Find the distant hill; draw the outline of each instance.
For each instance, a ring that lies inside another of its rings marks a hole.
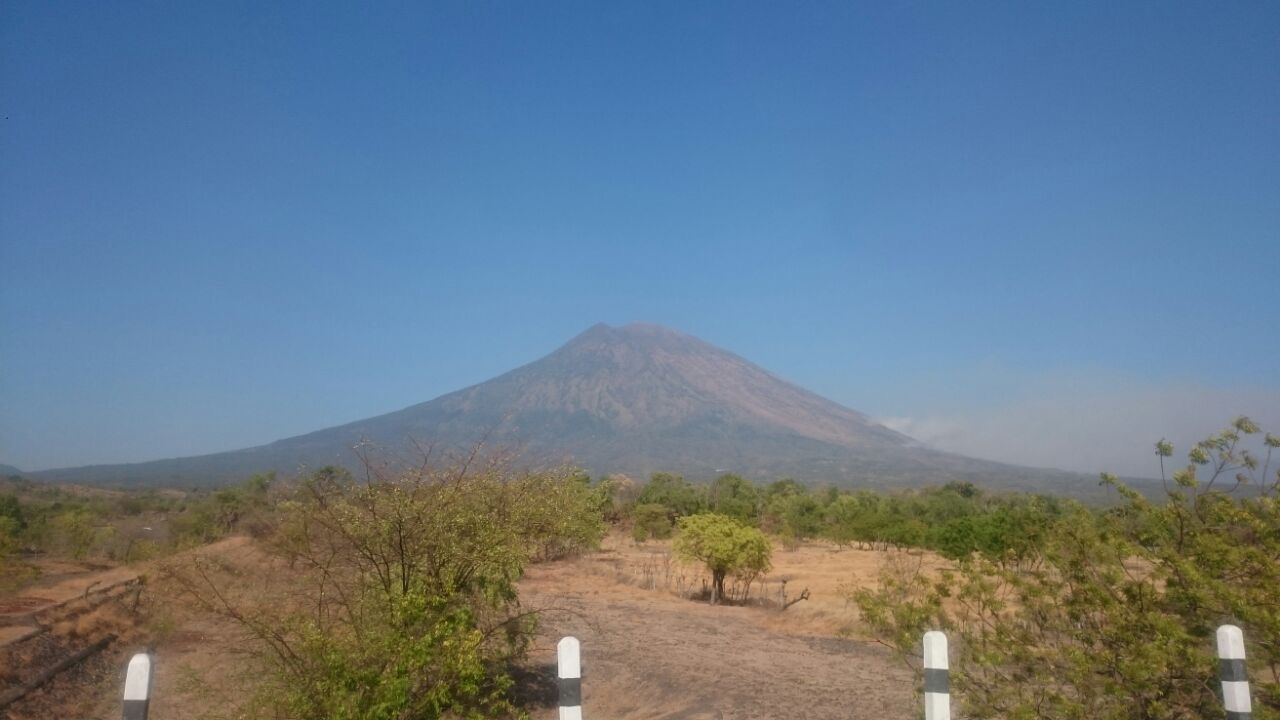
[[[616,328],[601,324],[592,327],[546,357],[485,382],[395,412],[243,450],[133,464],[93,466],[38,472],[37,477],[73,482],[124,485],[181,485],[222,483],[270,469],[288,473],[329,464],[355,464],[353,448],[364,440],[394,453],[411,447],[411,440],[435,443],[437,447],[465,448],[485,436],[490,444],[520,446],[522,460],[532,464],[571,461],[596,474],[620,472],[640,479],[659,469],[704,479],[728,470],[759,481],[784,477],[849,486],[913,486],[968,479],[988,487],[1059,491],[1070,494],[1092,494],[1097,482],[1077,474],[1012,466],[933,450],[856,412],[787,382],[740,357],[688,335],[654,325],[635,324]]]
[[[0,477],[7,477],[13,475],[22,475],[23,473],[20,469],[14,466],[5,464],[0,464]]]

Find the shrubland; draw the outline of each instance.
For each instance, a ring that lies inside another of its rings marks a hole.
[[[593,549],[604,533],[603,491],[569,469],[519,473],[499,459],[481,462],[473,459],[437,467],[426,465],[390,476],[375,473],[358,480],[344,470],[324,467],[279,500],[262,543],[288,578],[296,603],[273,598],[238,597],[225,591],[228,571],[200,555],[167,565],[167,576],[202,608],[236,622],[254,639],[253,651],[263,669],[250,715],[303,719],[480,718],[521,716],[511,697],[511,665],[523,656],[534,629],[534,614],[520,605],[515,584],[529,562]]]
[[[681,518],[706,513],[719,514],[777,537],[785,547],[809,540],[828,540],[839,547],[892,548],[919,548],[932,550],[952,560],[978,552],[994,559],[1023,555],[1040,543],[1043,528],[1055,519],[1082,508],[1072,501],[1056,497],[1015,493],[989,494],[969,482],[955,482],[939,487],[891,492],[841,490],[833,487],[813,489],[789,479],[758,486],[740,476],[725,474],[708,484],[695,484],[670,473],[655,474],[620,514],[631,525],[636,542],[670,537]]]
[[[272,512],[274,475],[256,475],[241,483],[216,490],[126,491],[39,483],[16,476],[0,480],[0,592],[15,592],[39,577],[39,559],[69,560],[87,563],[134,563],[162,557],[187,548],[199,546],[237,532],[253,533],[264,517]]]
[[[1111,507],[1089,507],[1061,497],[985,491],[970,482],[892,492],[809,487],[790,479],[760,485],[730,473],[700,484],[660,472],[641,484],[617,476],[595,482],[572,468],[517,472],[502,456],[423,464],[397,473],[370,469],[360,478],[330,467],[288,484],[266,475],[211,492],[125,494],[78,493],[14,481],[0,489],[0,569],[15,569],[31,551],[122,562],[167,555],[233,534],[252,534],[305,602],[246,598],[224,592],[227,570],[194,554],[167,563],[168,575],[204,610],[220,614],[249,632],[261,670],[251,713],[278,718],[478,718],[518,716],[510,667],[524,655],[536,616],[520,604],[515,585],[529,563],[562,558],[595,548],[612,523],[641,543],[672,538],[673,556],[706,567],[711,602],[741,599],[724,588],[727,577],[747,586],[770,568],[773,545],[792,547],[809,539],[876,550],[910,549],[890,556],[909,561],[929,549],[953,563],[949,572],[922,572],[919,563],[893,562],[877,586],[848,589],[868,631],[909,658],[917,656],[920,636],[927,629],[945,629],[952,639],[953,687],[967,717],[1171,720],[1218,713],[1212,632],[1223,621],[1241,625],[1248,640],[1258,718],[1280,717],[1280,515],[1269,453],[1280,441],[1243,418],[1187,451],[1187,465],[1166,477],[1164,497],[1151,499],[1107,475],[1101,481],[1116,493]],[[1175,450],[1163,440],[1155,446],[1162,464]],[[1250,437],[1267,450],[1257,457],[1245,449]]]
[[[1102,482],[1117,489],[1123,502],[1098,514],[1073,506],[1046,518],[1028,547],[959,557],[956,569],[937,577],[900,567],[886,573],[879,588],[856,589],[852,595],[868,624],[883,642],[914,658],[923,631],[943,628],[952,639],[952,685],[966,717],[1122,720],[1176,720],[1222,716],[1213,633],[1219,624],[1234,623],[1244,630],[1252,674],[1255,718],[1280,718],[1280,504],[1277,497],[1280,471],[1271,476],[1271,454],[1280,440],[1240,417],[1231,426],[1188,449],[1186,465],[1165,478],[1165,499],[1155,502],[1104,474]],[[1163,439],[1155,446],[1162,465],[1175,449]],[[1245,440],[1261,435],[1262,457],[1246,449]]]

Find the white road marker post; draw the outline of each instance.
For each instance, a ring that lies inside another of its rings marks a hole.
[[[148,715],[149,696],[151,691],[153,662],[151,656],[146,653],[138,653],[133,656],[128,664],[123,697],[123,720],[146,720]]]
[[[559,720],[583,720],[582,709],[580,643],[576,638],[569,636],[561,639],[557,645],[559,708]]]
[[[946,634],[939,631],[928,631],[923,637],[924,685],[925,720],[950,720],[950,691],[948,650]]]
[[[1216,632],[1217,649],[1224,706],[1227,720],[1252,720],[1250,692],[1245,663],[1245,648],[1243,634],[1240,628],[1234,625],[1221,625]]]

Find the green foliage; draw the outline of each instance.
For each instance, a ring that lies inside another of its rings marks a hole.
[[[366,620],[362,638],[348,633],[334,633],[316,622],[304,621],[293,630],[297,637],[297,656],[308,665],[302,673],[281,666],[278,671],[290,681],[281,685],[269,684],[260,703],[278,708],[285,717],[345,720],[397,720],[401,718],[496,717],[509,715],[512,708],[505,695],[512,682],[505,674],[492,672],[485,639],[471,611],[426,593],[413,592],[396,596],[387,608],[375,608],[379,616]]]
[[[295,606],[241,607],[228,600],[211,571],[173,567],[171,574],[202,605],[242,624],[256,638],[267,673],[257,709],[262,716],[299,719],[484,718],[519,714],[509,701],[508,666],[523,655],[534,630],[531,616],[520,611],[515,584],[529,561],[594,548],[604,533],[602,513],[608,502],[608,486],[594,485],[574,469],[518,474],[500,461],[477,461],[441,468],[426,467],[395,477],[374,476],[357,483],[346,470],[325,467],[302,482],[296,491],[277,503],[270,545],[298,576],[302,595],[315,601]],[[215,498],[213,508],[228,504]]]
[[[105,541],[114,531],[111,527],[98,525],[96,516],[84,510],[76,509],[63,512],[53,517],[50,522],[50,533],[53,539],[53,547],[64,554],[78,560],[88,557],[91,550],[101,542]]]
[[[184,498],[180,493],[162,493],[154,490],[132,491],[102,491],[22,480],[0,480],[0,524],[7,528],[0,542],[6,554],[15,557],[24,552],[35,552],[68,559],[100,559],[129,562],[161,556],[179,548],[207,542],[226,534],[229,523],[237,530],[243,529],[244,521],[267,502],[260,491],[250,494],[238,487],[203,496]],[[216,502],[226,505],[228,500],[238,504],[241,510],[233,522],[225,521],[219,528],[213,508]],[[31,579],[30,568],[14,561],[6,571]],[[18,590],[18,584],[8,582],[5,587]],[[257,498],[252,502],[241,501],[248,497]]]
[[[533,557],[540,560],[556,559],[595,549],[607,531],[603,518],[611,501],[609,484],[603,483],[592,486],[586,476],[571,467],[552,471],[529,473],[508,480],[509,490],[523,499],[513,520],[520,535],[535,548]]]
[[[613,475],[601,479],[597,484],[602,498],[602,516],[607,524],[616,524],[622,522],[634,505],[640,489],[630,479],[623,475]]]
[[[704,563],[713,576],[710,602],[715,605],[724,594],[725,577],[731,575],[750,580],[760,573],[767,572],[770,567],[771,548],[768,540],[761,531],[727,516],[709,513],[680,518],[679,531],[672,548],[679,558]]]
[[[811,490],[793,479],[783,479],[759,489],[748,480],[728,473],[703,486],[691,484],[676,474],[656,473],[625,508],[632,521],[632,537],[638,542],[668,537],[677,518],[708,512],[731,517],[742,523],[757,526],[781,539],[787,548],[813,538],[824,538],[842,546],[854,545],[885,548],[919,547],[934,550],[949,558],[959,559],[977,552],[999,561],[1019,559],[1042,543],[1044,528],[1061,515],[1067,502],[1055,498],[1009,493],[989,496],[973,483],[956,481],[934,488],[888,493],[863,490],[850,493],[833,487]]]
[[[980,554],[961,557],[957,571],[935,579],[918,572],[888,572],[880,590],[858,590],[853,595],[866,621],[885,641],[912,655],[924,629],[945,628],[953,639],[952,683],[968,717],[1127,720],[1167,720],[1221,716],[1213,633],[1218,625],[1228,621],[1244,628],[1252,672],[1256,719],[1280,718],[1280,644],[1280,507],[1275,496],[1280,474],[1269,476],[1271,442],[1264,460],[1242,449],[1241,440],[1259,429],[1243,417],[1226,430],[1197,444],[1188,453],[1188,465],[1175,473],[1164,503],[1153,503],[1107,474],[1103,482],[1117,488],[1125,502],[1100,516],[1075,505],[1060,506],[1055,513],[1034,505],[1000,522],[1040,524],[1040,540],[1033,547],[1008,549],[1002,563]],[[1160,458],[1172,456],[1173,447],[1163,439],[1155,448]]]
[[[759,520],[760,502],[759,495],[755,487],[750,481],[733,474],[726,474],[719,477],[711,483],[707,491],[707,509],[711,512],[727,516],[747,524],[756,524]]]
[[[794,492],[774,493],[768,504],[766,514],[773,520],[771,524],[778,534],[788,541],[797,542],[818,536],[823,527],[822,505],[818,497],[813,494],[803,492]]]
[[[193,497],[171,520],[171,530],[176,546],[185,547],[206,544],[226,536],[263,518],[270,508],[269,490],[274,480],[274,473],[262,475],[256,475],[237,485],[219,489],[211,493]]]
[[[767,503],[772,501],[779,496],[798,495],[806,493],[807,489],[802,484],[795,480],[790,478],[786,478],[772,483],[765,489],[765,502]]]
[[[17,591],[25,585],[39,577],[39,571],[33,566],[24,562],[17,556],[20,549],[16,524],[11,517],[0,516],[0,595]]]
[[[19,559],[23,535],[27,527],[24,515],[15,495],[0,495],[0,594],[14,591],[39,575],[34,568]]]
[[[0,515],[0,563],[15,554],[18,548],[18,540],[20,529],[17,523],[12,517],[4,515]]]
[[[21,505],[14,494],[0,494],[0,518],[6,519],[10,521],[9,525],[11,529],[10,534],[15,536],[22,531],[26,529],[27,525]]]
[[[673,516],[680,517],[695,514],[705,509],[705,497],[702,489],[689,483],[681,476],[668,473],[655,473],[641,490],[636,504],[656,504],[664,506],[669,509]]]
[[[988,495],[970,483],[951,483],[945,486],[890,495],[865,491],[838,495],[824,507],[818,506],[821,515],[816,533],[840,545],[858,544],[881,547],[920,547],[934,550],[951,559],[960,559],[977,552],[996,560],[1020,558],[1042,543],[1044,528],[1060,515],[1067,503],[1056,498],[1014,494]],[[815,532],[811,506],[791,496],[785,501],[794,504],[794,509],[781,506],[780,513],[788,510],[795,519],[784,522]]]
[[[633,522],[632,535],[634,540],[639,543],[652,539],[665,539],[671,537],[674,525],[670,510],[666,506],[655,503],[637,504],[633,510]]]

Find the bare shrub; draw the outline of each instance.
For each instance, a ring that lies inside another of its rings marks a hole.
[[[302,482],[291,496],[277,504],[274,530],[264,545],[280,564],[272,571],[286,577],[294,591],[286,601],[235,589],[236,571],[200,554],[185,565],[170,564],[168,574],[204,608],[235,621],[248,631],[266,670],[256,704],[261,715],[290,718],[374,718],[503,717],[518,713],[509,700],[509,665],[526,651],[533,629],[533,614],[520,608],[514,584],[531,559],[556,557],[593,546],[604,532],[599,507],[578,474],[568,469],[517,473],[502,456],[481,457],[477,452],[440,468],[428,462],[396,475],[368,464],[366,478],[357,482],[344,470],[325,467]]]

